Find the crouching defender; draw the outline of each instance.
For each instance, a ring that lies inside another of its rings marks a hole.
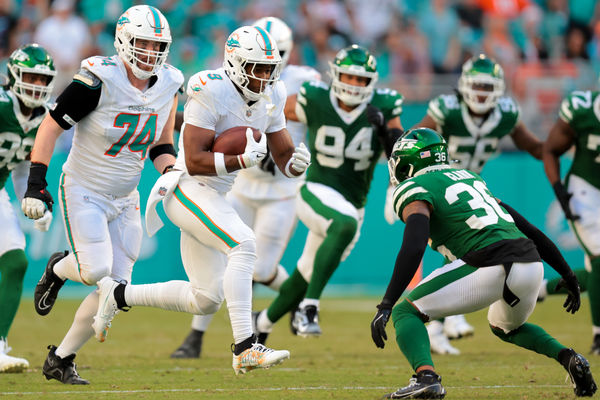
[[[408,385],[388,394],[385,398],[443,398],[446,392],[434,368],[425,322],[450,315],[469,313],[489,306],[488,319],[492,332],[501,339],[557,360],[569,372],[576,396],[592,396],[597,388],[586,359],[572,349],[565,347],[540,327],[526,322],[533,311],[543,275],[542,259],[558,272],[568,293],[564,306],[567,312],[575,313],[580,307],[580,290],[577,279],[554,244],[541,232],[510,207],[492,197],[484,181],[474,172],[449,167],[446,141],[429,128],[417,128],[407,132],[395,144],[389,162],[390,180],[397,185],[394,194],[394,211],[406,224],[403,241],[387,291],[371,324],[372,339],[382,349],[386,338],[385,327],[391,315],[396,329],[396,341],[416,373]],[[415,273],[430,238],[431,247],[453,261],[431,273],[399,304],[395,305]]]

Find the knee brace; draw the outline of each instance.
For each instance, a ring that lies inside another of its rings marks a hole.
[[[213,314],[218,311],[223,301],[223,299],[218,300],[207,297],[201,290],[192,287],[190,288],[191,296],[193,297],[195,305],[197,312],[194,314],[201,315]]]

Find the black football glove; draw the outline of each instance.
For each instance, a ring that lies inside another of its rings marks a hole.
[[[43,215],[43,210],[36,210],[36,206],[33,200],[34,198],[44,203],[49,211],[52,212],[53,199],[49,192],[46,190],[47,184],[45,177],[47,170],[47,166],[42,163],[32,162],[30,168],[30,173],[28,179],[27,189],[25,193],[22,207],[24,212],[29,218],[38,219]]]
[[[385,128],[385,119],[382,111],[378,108],[370,104],[368,104],[366,109],[366,113],[368,122],[372,125],[379,131]]]
[[[573,213],[570,208],[569,202],[571,197],[572,197],[572,193],[569,193],[559,180],[553,186],[554,191],[560,205],[564,212],[566,219],[573,221],[577,220],[581,217]]]
[[[557,284],[554,291],[557,291],[561,288],[565,288],[568,292],[567,297],[563,305],[567,312],[574,314],[580,307],[580,288],[576,275],[572,273],[566,277],[562,277]]]
[[[371,333],[373,341],[378,348],[384,348],[385,344],[384,340],[387,340],[387,335],[385,329],[390,317],[392,310],[390,306],[377,305],[378,310],[371,324]]]

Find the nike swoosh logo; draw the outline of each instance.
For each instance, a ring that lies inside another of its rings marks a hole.
[[[206,85],[206,82],[202,80],[203,79],[199,77],[200,82],[204,85]]]
[[[92,65],[93,67],[94,63],[89,61],[88,59],[87,62],[91,67]]]
[[[46,300],[49,294],[49,290],[43,294],[38,303],[38,308],[44,310],[50,307],[52,306],[47,304],[46,304],[45,300]],[[53,284],[49,287],[51,288]]]

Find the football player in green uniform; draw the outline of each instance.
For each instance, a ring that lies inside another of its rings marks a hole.
[[[519,149],[526,151],[537,159],[541,159],[543,143],[532,133],[527,128],[519,118],[520,110],[515,100],[504,94],[505,88],[504,74],[501,66],[493,60],[482,54],[469,59],[463,66],[457,93],[441,95],[430,101],[426,116],[415,126],[433,128],[447,140],[450,159],[456,161],[455,167],[467,169],[479,173],[492,155],[496,153],[501,139],[508,135]],[[473,334],[473,328],[466,321],[462,315],[447,317],[444,322],[434,321],[428,325],[433,352],[441,354],[459,354],[459,351],[448,343],[447,337],[453,339]],[[387,206],[386,211],[390,214],[391,208]]]
[[[255,316],[259,340],[265,340],[274,323],[289,311],[296,310],[292,320],[292,331],[301,336],[317,336],[321,334],[318,316],[320,297],[329,279],[338,266],[350,253],[358,239],[364,216],[364,209],[375,166],[386,147],[388,155],[395,140],[403,132],[399,116],[402,110],[403,97],[395,91],[388,89],[374,89],[377,80],[376,59],[365,49],[355,44],[339,51],[330,66],[332,82],[330,87],[320,81],[305,82],[297,95],[288,96],[285,110],[287,119],[304,123],[308,130],[308,142],[312,163],[308,170],[305,183],[301,186],[297,201],[297,215],[309,230],[303,253],[297,263],[297,267],[280,288],[279,295],[268,308]]]
[[[600,91],[575,91],[562,101],[559,113],[559,118],[552,128],[544,145],[543,158],[546,175],[551,184],[568,221],[585,253],[587,271],[583,269],[575,272],[584,290],[588,289],[593,327],[593,342],[591,352],[596,355],[600,354],[600,173]],[[566,176],[564,186],[561,180],[559,168],[561,155],[571,148],[575,146],[574,160]],[[548,282],[541,290],[550,294],[555,294],[557,279]]]
[[[9,58],[7,66],[8,70],[8,85],[0,90],[0,158],[0,238],[0,372],[21,372],[30,364],[24,359],[7,355],[9,349],[6,339],[20,302],[27,262],[25,251],[25,239],[5,186],[11,171],[15,195],[21,200],[26,189],[29,166],[29,157],[39,125],[48,111],[47,105],[53,86],[53,80],[56,73],[52,59],[45,49],[35,44],[30,44],[15,50]],[[41,231],[47,231],[52,219],[52,213],[47,211],[43,217],[35,221],[34,226]]]
[[[438,133],[428,128],[417,128],[406,132],[395,144],[388,164],[392,183],[397,184],[393,197],[394,212],[406,223],[401,249],[398,254],[390,283],[371,325],[372,340],[382,349],[387,338],[385,327],[391,315],[394,324],[397,343],[416,373],[408,385],[388,394],[386,398],[443,398],[446,392],[441,383],[441,379],[434,369],[425,322],[450,315],[472,312],[489,306],[488,319],[492,332],[502,340],[553,358],[566,369],[574,385],[576,396],[592,396],[597,390],[587,360],[573,350],[564,346],[538,326],[526,322],[534,309],[543,276],[542,258],[562,276],[561,285],[569,292],[564,307],[567,312],[575,313],[580,305],[580,291],[577,279],[556,247],[545,235],[509,206],[494,198],[479,175],[471,171],[450,167],[446,142]],[[453,261],[435,270],[415,287],[404,300],[395,305],[417,270],[429,240],[431,247]]]

